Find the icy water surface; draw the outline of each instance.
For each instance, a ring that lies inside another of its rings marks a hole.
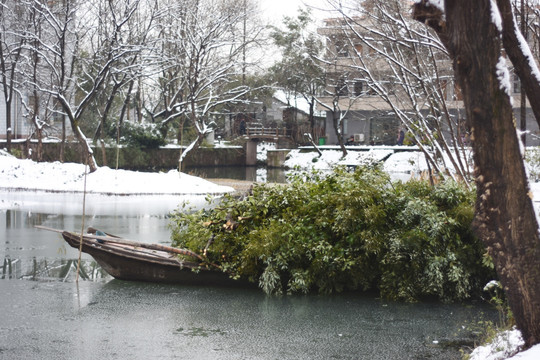
[[[456,338],[463,324],[479,317],[479,308],[436,304],[403,304],[387,303],[370,296],[362,295],[268,297],[257,290],[187,287],[115,281],[101,282],[52,282],[12,280],[1,280],[3,320],[0,326],[0,358],[87,359],[357,359],[459,359],[459,352],[454,348],[446,348],[438,344]]]
[[[83,218],[75,214],[65,214],[60,211],[46,212],[41,203],[39,211],[31,206],[16,210],[0,210],[0,266],[0,307],[2,314],[0,325],[0,359],[300,359],[460,359],[459,345],[470,345],[472,338],[468,327],[478,321],[495,316],[493,310],[479,303],[462,305],[431,303],[411,304],[387,302],[368,294],[351,293],[328,296],[313,295],[273,297],[267,296],[257,289],[233,289],[214,287],[191,287],[118,281],[105,274],[89,256],[83,255],[81,279],[77,285],[74,280],[78,252],[65,244],[58,234],[36,230],[33,225],[43,225],[59,229],[80,230]],[[87,215],[84,223],[139,241],[167,243],[169,237],[166,212],[149,214],[143,209],[156,209],[146,202],[137,207],[131,204],[126,212],[119,206],[116,211],[96,212]]]

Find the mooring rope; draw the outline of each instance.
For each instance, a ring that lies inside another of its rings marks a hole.
[[[83,241],[83,237],[85,225],[85,210],[86,188],[87,173],[88,163],[88,159],[86,159],[85,169],[84,174],[84,186],[83,197],[82,222],[82,226],[80,236],[79,253],[77,265],[76,280],[77,285],[78,283],[79,275],[82,251]]]

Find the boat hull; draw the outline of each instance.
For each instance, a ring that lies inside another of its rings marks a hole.
[[[231,279],[226,273],[199,263],[180,260],[176,255],[161,251],[150,250],[111,243],[101,243],[94,238],[83,236],[82,252],[91,255],[100,266],[114,278],[123,280],[192,285],[243,286],[244,282]],[[80,234],[64,231],[62,235],[65,241],[74,248],[80,248]]]

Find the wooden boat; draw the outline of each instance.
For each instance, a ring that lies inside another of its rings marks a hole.
[[[232,279],[215,265],[205,263],[201,256],[188,250],[175,248],[158,244],[150,244],[126,240],[110,234],[96,235],[95,230],[90,228],[89,233],[82,236],[82,252],[90,254],[104,270],[116,279],[124,280],[193,285],[209,285],[240,286],[245,285],[245,282]],[[80,233],[59,230],[38,226],[42,229],[61,233],[63,238],[71,247],[79,249],[81,237]],[[184,257],[190,257],[194,260],[184,260],[177,255],[184,255]]]

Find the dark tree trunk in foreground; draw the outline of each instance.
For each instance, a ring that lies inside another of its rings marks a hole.
[[[425,1],[414,5],[414,17],[418,20],[425,22],[436,30],[447,48],[452,59],[456,78],[462,89],[474,153],[476,183],[477,187],[476,214],[474,225],[476,234],[483,240],[493,258],[498,275],[503,286],[518,327],[522,333],[527,347],[540,342],[540,243],[536,215],[534,211],[510,102],[509,90],[503,87],[501,67],[497,65],[501,55],[501,39],[499,30],[492,21],[490,0],[445,0],[445,20],[440,11]]]

